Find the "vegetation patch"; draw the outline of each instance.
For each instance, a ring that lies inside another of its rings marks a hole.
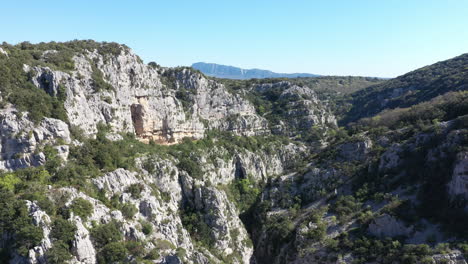
[[[93,205],[88,201],[82,198],[76,198],[72,203],[69,208],[71,212],[72,212],[76,215],[80,216],[84,221],[92,214],[93,210]]]

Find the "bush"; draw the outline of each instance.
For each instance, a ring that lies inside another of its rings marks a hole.
[[[94,87],[96,92],[99,92],[105,90],[109,91],[114,90],[114,87],[110,84],[105,81],[104,82],[103,74],[96,66],[92,64],[92,73],[91,77],[93,81],[93,85]]]
[[[33,85],[31,81],[31,74],[23,71],[23,65],[40,66],[48,66],[52,68],[64,70],[69,70],[75,68],[71,59],[71,54],[64,46],[60,47],[56,45],[25,45],[19,44],[15,46],[3,44],[2,48],[8,51],[9,56],[0,56],[0,92],[4,95],[3,100],[10,103],[14,104],[20,112],[27,111],[31,119],[36,123],[40,122],[43,117],[49,117],[58,118],[67,122],[67,116],[63,104],[65,97],[63,90],[59,88],[59,94],[55,95],[50,95],[45,91]],[[56,48],[57,53],[50,53],[45,56],[44,60],[41,59],[43,51]]]
[[[156,168],[155,164],[156,162],[155,160],[151,158],[147,158],[142,164],[143,170],[144,168],[147,172],[151,174],[155,172]],[[155,144],[154,141],[150,141],[150,144]]]
[[[92,214],[93,210],[93,205],[88,201],[82,198],[76,198],[72,203],[69,208],[74,214],[79,216],[85,221],[86,221],[88,217]]]
[[[17,250],[20,255],[27,256],[29,250],[40,243],[43,237],[43,232],[42,228],[33,225],[31,219],[30,219],[24,215],[20,219],[16,219],[15,221],[22,220],[25,222],[24,223],[18,222],[16,223],[17,227],[15,227],[15,233],[14,246]]]
[[[115,221],[111,221],[111,222],[107,224],[103,224],[96,227],[91,230],[91,236],[96,245],[101,248],[110,243],[115,242],[121,241],[123,237],[119,229],[119,225],[120,224]]]
[[[142,228],[142,232],[146,235],[150,235],[152,233],[153,229],[153,225],[150,223],[146,221],[145,221],[141,223]]]
[[[53,223],[53,225],[51,233],[51,237],[57,240],[61,241],[69,246],[70,246],[72,241],[74,240],[74,236],[77,229],[75,225],[69,221],[65,220],[61,218],[57,218]]]
[[[145,249],[144,245],[140,242],[134,241],[129,241],[125,242],[125,247],[127,250],[133,257],[138,258],[142,257],[145,253]]]
[[[55,65],[60,69],[67,71],[74,70],[75,67],[74,62],[72,58],[74,54],[73,53],[72,51],[68,50],[62,50],[60,51],[47,53],[44,57],[44,61]]]
[[[89,164],[83,163],[77,164],[73,161],[68,161],[66,166],[59,168],[52,178],[51,181],[60,185],[66,186],[70,185],[83,186],[86,181],[87,177],[92,177],[98,175],[99,173],[98,169],[93,166],[86,166]]]
[[[129,186],[126,191],[129,193],[130,193],[133,198],[137,199],[141,198],[141,192],[143,192],[144,188],[145,187],[141,184],[133,184]]]
[[[327,224],[325,222],[321,221],[317,223],[315,228],[308,229],[310,230],[306,233],[307,238],[311,239],[315,241],[319,241],[325,237],[327,228]]]
[[[27,181],[29,182],[34,181],[40,183],[45,183],[49,181],[50,175],[48,171],[42,166],[38,166],[40,167],[30,167],[23,169],[22,169],[15,171],[15,173],[21,180],[26,182]]]
[[[186,171],[191,177],[198,179],[202,179],[203,175],[203,172],[199,165],[196,161],[189,157],[182,157],[177,165],[178,169]]]
[[[60,264],[65,263],[69,260],[71,260],[72,256],[69,251],[68,249],[68,245],[60,241],[56,241],[53,245],[46,253],[46,255],[47,263],[54,264]]]
[[[465,91],[459,91],[455,92],[449,92],[434,98],[432,100],[420,103],[407,108],[399,108],[383,111],[377,115],[371,118],[363,118],[354,126],[365,128],[373,127],[374,128],[382,126],[394,129],[409,125],[413,125],[419,122],[429,125],[429,124],[433,124],[437,125],[440,122],[437,120],[449,120],[462,115],[468,114],[468,93]]]
[[[6,240],[4,245],[8,245],[9,247],[4,249],[4,254],[10,253],[12,249],[22,256],[26,256],[29,249],[39,244],[43,237],[43,232],[42,228],[35,226],[30,216],[25,202],[16,198],[12,192],[4,188],[0,187],[0,234],[10,234],[15,238],[7,242]]]
[[[246,211],[253,206],[256,201],[259,194],[260,194],[260,190],[255,183],[247,178],[241,179],[236,180],[227,187],[227,192],[230,196],[230,198],[234,200],[241,213]]]
[[[153,248],[153,249],[149,251],[149,252],[145,257],[145,259],[152,260],[156,260],[160,258],[159,250],[157,248]]]
[[[138,211],[138,210],[133,204],[127,203],[125,204],[124,204],[121,210],[122,213],[126,219],[131,219]]]
[[[188,207],[180,213],[183,226],[190,234],[193,240],[198,242],[205,247],[210,248],[215,244],[214,236],[213,238],[210,227],[205,223],[203,219],[203,215],[199,212],[194,211],[194,209]]]
[[[59,240],[69,245],[73,240],[75,238],[76,226],[72,223],[71,222],[61,218],[57,218],[53,223],[51,235],[51,237],[57,240]]]
[[[1,175],[0,178],[0,188],[2,187],[10,191],[14,191],[15,189],[15,185],[21,182],[21,180],[13,173],[6,173],[8,174]]]
[[[35,201],[37,205],[49,215],[55,215],[56,211],[55,204],[47,197],[46,192],[46,186],[38,184],[34,182],[26,182],[21,185],[21,195],[16,199],[24,200]],[[22,192],[25,191],[25,193]]]
[[[337,214],[340,221],[344,221],[353,215],[359,212],[361,208],[361,203],[359,203],[353,196],[347,195],[349,196],[339,196],[336,201],[331,208],[331,210]]]
[[[98,263],[103,263],[101,264],[108,263],[123,262],[127,259],[128,251],[126,247],[120,242],[113,242],[104,246],[102,250],[98,256]]]
[[[180,247],[176,249],[176,254],[179,258],[183,259],[186,255],[186,250],[183,248]]]

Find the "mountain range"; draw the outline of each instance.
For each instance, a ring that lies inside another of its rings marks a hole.
[[[206,75],[219,78],[236,79],[251,79],[255,78],[259,79],[266,78],[286,78],[309,77],[316,77],[320,75],[305,73],[276,73],[268,70],[256,69],[244,69],[232,66],[218,64],[212,63],[198,62],[192,64],[191,67],[195,69],[199,70]]]

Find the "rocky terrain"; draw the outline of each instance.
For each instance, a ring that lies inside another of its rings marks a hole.
[[[465,87],[468,62],[466,54],[387,81],[357,78],[271,79],[248,81],[232,81],[209,78],[192,68],[164,68],[153,62],[146,64],[125,45],[87,41],[73,42],[0,45],[1,146],[0,173],[0,263],[30,263],[306,263],[466,263],[467,254],[468,192],[468,94]]]

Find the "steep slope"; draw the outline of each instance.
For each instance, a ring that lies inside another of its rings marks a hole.
[[[320,75],[304,73],[292,73],[288,74],[284,73],[276,73],[271,71],[258,69],[243,69],[236,67],[230,66],[211,63],[198,62],[191,65],[196,69],[209,76],[220,78],[235,79],[251,79],[255,78],[259,79],[266,78],[279,78],[284,77],[288,78],[307,77],[315,77]]]
[[[399,107],[407,107],[421,102],[426,101],[450,91],[462,91],[468,89],[468,53],[463,55],[427,66],[390,80],[355,93],[351,102],[352,108],[347,114],[343,122],[344,123],[355,121],[360,118],[367,117],[374,115],[385,109],[393,109]]]
[[[465,250],[468,235],[465,227],[468,216],[466,173],[461,171],[465,168],[467,143],[466,115],[454,120],[426,127],[424,131],[412,131],[410,127],[379,133],[360,133],[332,145],[313,159],[308,169],[295,174],[288,174],[277,178],[264,190],[256,210],[252,214],[250,229],[254,241],[256,258],[259,263],[442,263],[467,263],[462,253],[454,248]]]

